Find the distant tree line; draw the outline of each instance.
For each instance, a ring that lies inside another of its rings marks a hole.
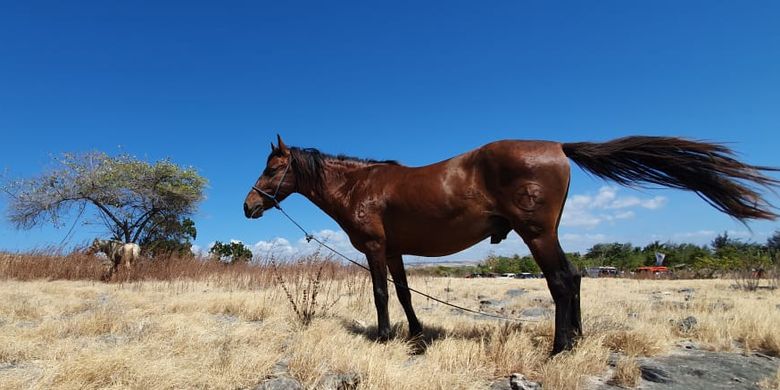
[[[710,244],[701,246],[689,243],[653,242],[643,247],[635,246],[630,243],[603,243],[595,244],[583,254],[577,252],[565,253],[569,260],[581,270],[592,267],[607,266],[615,267],[622,271],[630,271],[642,266],[656,265],[656,252],[666,255],[662,264],[674,270],[687,270],[697,277],[711,277],[728,272],[749,269],[759,271],[780,265],[780,229],[763,243],[747,242],[730,236],[725,232],[716,236]],[[541,271],[531,256],[503,256],[491,255],[475,266],[456,267],[440,266],[422,270],[418,269],[412,272],[442,276],[465,276],[469,274],[540,273]]]
[[[217,240],[209,250],[209,254],[212,259],[220,261],[227,264],[232,264],[242,262],[249,262],[253,259],[253,254],[249,248],[244,244],[237,241],[232,241],[228,243],[223,243]]]

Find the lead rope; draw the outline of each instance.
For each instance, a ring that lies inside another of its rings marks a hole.
[[[273,196],[257,187],[253,186],[251,187],[274,202],[273,206],[277,209],[304,234],[307,242],[315,241],[315,242],[347,261],[357,266],[370,272],[370,269],[364,265],[350,258],[327,244],[310,233],[304,228],[283,209],[277,199],[278,192],[292,162],[292,158],[286,168]],[[398,287],[404,288],[419,295],[450,307],[466,312],[478,315],[514,322],[525,322],[516,318],[512,318],[484,312],[463,307],[440,299],[395,281],[388,277],[387,280]]]

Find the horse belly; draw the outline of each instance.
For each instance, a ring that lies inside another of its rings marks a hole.
[[[468,248],[491,236],[495,229],[489,218],[474,219],[470,218],[442,219],[433,219],[417,218],[413,223],[395,227],[392,232],[386,232],[389,250],[403,254],[431,257],[445,256],[459,252]]]

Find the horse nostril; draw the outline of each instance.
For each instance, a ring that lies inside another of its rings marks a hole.
[[[251,216],[250,209],[247,203],[244,203],[243,206],[244,212],[246,217],[250,217]]]

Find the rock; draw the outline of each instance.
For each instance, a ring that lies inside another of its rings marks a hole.
[[[289,358],[283,358],[278,361],[277,361],[273,367],[272,371],[272,375],[275,376],[282,376],[287,375],[289,364]]]
[[[637,388],[648,390],[690,390],[735,389],[740,390],[757,389],[756,384],[767,378],[773,378],[776,374],[780,362],[779,358],[754,353],[747,356],[740,353],[716,352],[711,352],[700,350],[682,350],[672,355],[659,357],[637,359],[640,366],[642,380]],[[606,384],[599,384],[593,388],[601,390],[617,390],[617,386]]]
[[[501,379],[501,380],[491,383],[489,390],[510,390],[512,389],[510,384],[508,380],[504,379]]]
[[[678,329],[683,333],[687,333],[693,330],[696,326],[698,322],[696,318],[693,316],[689,316],[677,322]]]
[[[286,376],[281,376],[266,380],[259,385],[254,388],[254,390],[302,390],[303,388],[301,384],[296,380],[290,377]]]
[[[541,307],[534,307],[530,308],[523,309],[520,313],[522,317],[529,317],[533,318],[542,317],[548,317],[553,315],[553,311],[549,309]]]
[[[619,353],[615,352],[611,352],[608,358],[607,362],[610,367],[616,367],[618,362],[622,359],[622,355]]]
[[[511,375],[509,380],[510,386],[512,390],[537,390],[542,389],[541,384],[537,382],[531,381],[524,376],[524,374],[516,373]]]
[[[780,304],[777,304],[776,307],[779,311],[780,309]]]
[[[657,302],[653,302],[651,305],[652,308],[658,310],[664,309],[669,310],[687,310],[692,306],[687,302],[665,301],[659,301]]]
[[[693,288],[683,288],[678,290],[678,293],[690,294],[695,292],[695,289]]]
[[[217,314],[216,316],[215,314],[215,319],[219,322],[227,324],[234,324],[238,322],[239,318],[234,315],[228,314]]]
[[[710,310],[715,311],[726,311],[734,308],[734,304],[721,301],[717,301],[712,303],[708,306]]]
[[[490,385],[490,390],[539,390],[543,388],[540,383],[528,380],[523,374],[517,373],[513,373],[506,381],[506,379],[495,382]]]
[[[699,350],[700,346],[696,343],[690,340],[685,340],[677,343],[675,344],[679,347],[686,350]]]
[[[524,295],[528,292],[524,289],[511,289],[506,291],[505,295],[511,298],[516,298]]]
[[[501,300],[491,299],[487,299],[485,300],[481,300],[480,303],[480,308],[483,309],[489,308],[493,310],[500,311],[504,312],[503,311],[507,303]]]
[[[17,367],[18,366],[14,363],[0,363],[0,371],[13,369]]]
[[[665,384],[671,382],[671,378],[668,372],[661,368],[657,366],[649,365],[640,366],[641,375],[642,379],[652,382],[657,383]]]
[[[347,373],[343,374],[333,374],[327,375],[320,380],[314,388],[325,390],[352,390],[357,388],[361,380],[359,375],[355,373]]]

